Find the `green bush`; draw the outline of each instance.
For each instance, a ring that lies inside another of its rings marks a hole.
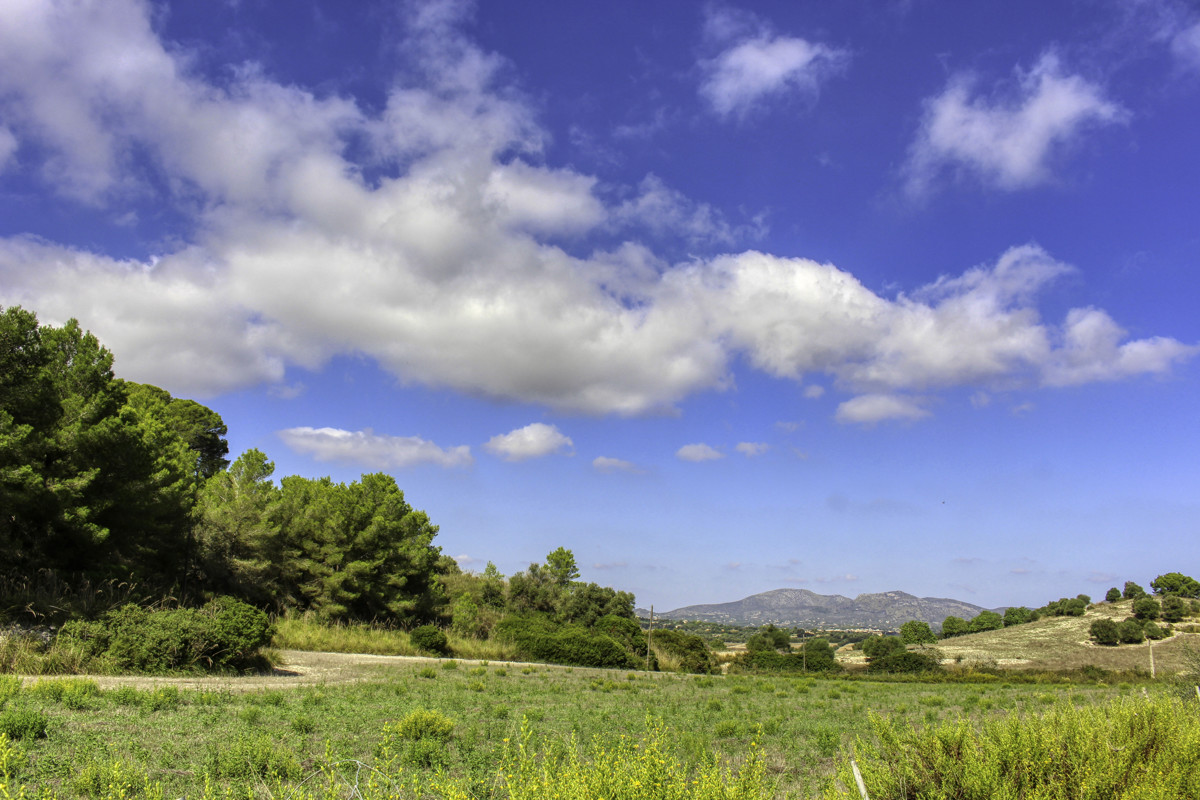
[[[1122,643],[1138,644],[1145,640],[1144,633],[1142,627],[1136,619],[1127,619],[1118,625],[1119,636]]]
[[[905,645],[901,637],[873,635],[863,640],[861,649],[869,659],[882,658],[905,649]]]
[[[3,709],[8,700],[20,693],[22,685],[22,680],[18,677],[10,675],[0,675],[0,709]]]
[[[1161,607],[1159,602],[1150,597],[1142,597],[1134,601],[1133,606],[1133,612],[1135,617],[1141,620],[1154,620],[1158,618],[1161,612]]]
[[[130,604],[106,613],[99,621],[74,620],[65,624],[59,634],[59,642],[91,659],[109,658],[117,668],[130,671],[158,673],[182,669],[220,668],[225,669],[246,669],[256,666],[260,649],[270,641],[270,623],[264,612],[233,598],[220,597],[199,609],[146,609]]]
[[[708,646],[700,636],[674,630],[661,630],[652,632],[651,638],[654,648],[678,662],[680,671],[696,674],[712,674],[719,671],[711,651]]]
[[[1179,622],[1185,617],[1185,605],[1183,599],[1177,596],[1169,595],[1163,599],[1161,612],[1163,620],[1169,622]]]
[[[385,743],[390,735],[398,739],[412,741],[427,738],[445,742],[450,740],[455,726],[455,721],[438,711],[418,708],[410,712],[402,719],[394,723],[385,724],[384,729]]]
[[[494,631],[495,638],[515,644],[523,658],[550,663],[591,667],[618,668],[638,668],[644,665],[610,636],[576,626],[557,626],[542,617],[509,616],[499,622]]]
[[[1111,646],[1117,645],[1121,642],[1119,627],[1113,620],[1106,618],[1101,618],[1094,621],[1090,627],[1090,635],[1098,644],[1102,645]]]
[[[9,740],[28,740],[40,738],[44,738],[47,734],[48,719],[46,715],[33,709],[25,708],[14,708],[0,712],[0,735],[7,736]]]
[[[871,659],[866,670],[870,673],[880,673],[884,674],[899,673],[919,673],[938,672],[943,671],[938,656],[935,652],[908,651],[903,649],[877,658]]]
[[[449,655],[449,649],[448,640],[444,631],[433,625],[424,625],[413,630],[410,634],[410,640],[414,646],[423,651],[439,655]]]

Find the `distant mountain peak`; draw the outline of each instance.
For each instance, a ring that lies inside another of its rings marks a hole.
[[[860,594],[853,599],[840,595],[821,595],[807,589],[783,588],[760,593],[728,603],[692,605],[656,614],[660,618],[696,620],[748,626],[771,624],[790,627],[815,628],[864,628],[894,630],[907,621],[915,619],[938,625],[949,615],[970,619],[986,608],[949,598],[921,598],[899,590]]]

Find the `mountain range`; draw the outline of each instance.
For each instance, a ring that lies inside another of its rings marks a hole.
[[[754,626],[772,623],[779,626],[819,629],[860,628],[895,630],[907,620],[922,620],[936,627],[948,616],[957,616],[968,620],[987,609],[976,605],[948,598],[921,598],[901,591],[861,594],[852,599],[839,595],[823,595],[804,589],[788,589],[784,588],[757,594],[733,602],[687,606],[666,612],[654,612],[657,618],[713,622],[743,626]],[[639,616],[648,616],[650,612],[638,609]]]

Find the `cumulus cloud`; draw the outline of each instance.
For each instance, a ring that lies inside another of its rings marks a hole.
[[[897,395],[879,394],[870,394],[855,397],[840,404],[836,413],[836,418],[839,422],[872,424],[887,420],[916,420],[930,415],[917,399]]]
[[[736,445],[737,452],[741,453],[747,457],[752,457],[760,455],[766,452],[770,449],[770,445],[766,443],[746,442],[741,442]]]
[[[824,79],[842,69],[849,57],[846,51],[796,37],[777,34],[760,21],[725,10],[710,10],[706,26],[710,38],[720,41],[723,48],[716,56],[700,63],[704,77],[698,90],[713,112],[722,117],[743,117],[769,100],[790,95],[798,95],[807,99],[815,98]]]
[[[278,431],[279,438],[293,451],[312,456],[319,461],[328,461],[365,466],[376,469],[403,468],[424,464],[431,464],[443,467],[463,467],[474,463],[469,447],[465,445],[444,449],[431,442],[418,437],[404,437],[379,435],[370,430],[350,431],[334,428],[295,427]]]
[[[1171,48],[1172,52],[1182,65],[1190,69],[1200,71],[1200,21],[1179,31],[1171,40]]]
[[[498,82],[504,62],[468,41],[458,29],[465,3],[415,5],[401,49],[419,65],[397,79],[381,110],[366,110],[353,99],[280,84],[242,64],[220,86],[193,72],[187,49],[159,40],[140,1],[0,5],[0,118],[15,139],[38,141],[23,162],[59,193],[119,216],[136,212],[147,196],[185,217],[191,227],[182,243],[145,259],[118,259],[29,237],[0,238],[0,305],[23,304],[54,325],[75,316],[117,354],[119,375],[201,397],[258,384],[282,384],[287,365],[316,369],[338,354],[364,355],[404,381],[574,412],[635,415],[671,408],[695,392],[727,388],[736,358],[770,375],[800,381],[819,373],[833,390],[859,395],[838,417],[883,419],[879,396],[924,409],[907,397],[949,387],[1068,385],[1166,372],[1197,349],[1163,337],[1133,339],[1100,309],[1076,309],[1061,323],[1042,320],[1036,304],[1048,285],[1072,269],[1033,245],[1011,248],[996,260],[895,297],[875,293],[838,265],[733,248],[760,223],[738,227],[649,174],[639,185],[602,193],[594,176],[546,165],[534,108]],[[1045,61],[1023,78],[1016,100],[986,102],[961,89],[947,141],[929,134],[928,166],[985,163],[984,149],[997,150],[991,173],[1020,177],[1038,175],[1048,151],[1088,122],[1112,121],[1120,114],[1093,86]],[[726,248],[726,254],[668,264],[649,243],[667,235]],[[728,44],[782,40],[755,20],[726,15],[711,35]],[[622,245],[586,255],[569,253],[556,241],[593,233],[622,234]],[[145,182],[148,167],[161,173],[162,181]]]
[[[3,172],[15,158],[19,144],[15,136],[10,129],[4,126],[0,125],[0,172]]]
[[[988,96],[977,93],[974,78],[956,74],[941,94],[927,101],[919,133],[910,151],[906,167],[906,191],[916,198],[929,193],[939,175],[947,169],[973,174],[987,184],[1008,190],[1022,189],[1050,180],[1050,160],[1090,126],[1119,123],[1128,117],[1123,108],[1105,98],[1102,88],[1078,75],[1066,74],[1057,56],[1049,51],[1029,71],[1017,70],[1015,91]]]
[[[560,432],[556,426],[543,423],[533,423],[508,433],[492,437],[484,446],[487,451],[508,461],[521,461],[532,458],[538,458],[564,451],[569,451],[573,446],[572,440]]]
[[[626,472],[634,474],[639,474],[643,471],[635,464],[628,461],[616,458],[604,456],[597,456],[592,463],[594,468],[598,471],[603,473]]]
[[[702,443],[693,443],[681,447],[676,453],[677,458],[685,461],[698,462],[713,460],[724,458],[724,454],[709,445]]]

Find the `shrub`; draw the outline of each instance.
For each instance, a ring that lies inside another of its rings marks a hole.
[[[1105,598],[1106,602],[1113,603],[1120,601],[1122,598],[1121,592],[1117,587],[1112,587],[1107,592]]]
[[[388,736],[403,740],[415,740],[427,738],[445,742],[451,738],[455,724],[453,720],[438,711],[418,708],[410,712],[402,719],[394,723],[385,724],[384,728],[385,742]]]
[[[1094,621],[1090,627],[1090,635],[1098,644],[1108,646],[1118,645],[1121,640],[1118,625],[1113,620],[1106,618],[1101,618]]]
[[[893,636],[870,636],[862,642],[862,650],[869,659],[881,658],[905,649],[905,645],[901,638]]]
[[[972,633],[1001,629],[1003,626],[1003,619],[998,613],[984,610],[972,619],[968,625],[969,631]]]
[[[1183,599],[1177,596],[1171,595],[1163,598],[1161,611],[1163,620],[1169,622],[1179,622],[1185,617],[1185,605]]]
[[[161,672],[209,667],[243,669],[255,666],[260,651],[270,640],[270,623],[264,612],[233,598],[220,597],[200,609],[146,609],[130,604],[106,613],[99,621],[74,620],[64,625],[59,635],[59,642],[91,659],[107,657],[120,669],[141,672]]]
[[[679,671],[696,674],[712,674],[719,671],[712,653],[702,638],[696,635],[674,630],[654,631],[651,637],[653,648],[657,650],[662,661],[669,660],[675,663]]]
[[[953,615],[945,618],[942,625],[942,638],[948,638],[969,633],[968,623],[963,619]]]
[[[414,646],[423,651],[439,655],[449,655],[448,641],[445,632],[433,625],[424,625],[413,630],[410,634],[410,640]]]
[[[917,620],[910,620],[902,625],[900,631],[900,638],[906,644],[931,644],[936,642],[936,637],[933,633],[928,623]]]
[[[1122,643],[1138,644],[1144,641],[1144,633],[1142,627],[1136,619],[1127,619],[1118,625],[1119,636]]]
[[[20,693],[22,685],[22,681],[19,677],[10,675],[0,675],[0,709],[3,709],[7,701]]]
[[[1139,585],[1132,581],[1127,581],[1124,585],[1122,596],[1125,599],[1134,599],[1145,596],[1146,594],[1145,590]]]
[[[917,673],[938,672],[942,671],[940,660],[935,652],[924,652],[900,650],[878,658],[870,659],[867,670],[871,673]]]
[[[1148,621],[1141,626],[1146,639],[1155,640],[1160,640],[1164,638],[1168,635],[1167,631],[1155,623]]]
[[[0,712],[0,736],[6,736],[10,740],[28,740],[40,738],[44,738],[47,734],[48,719],[46,715],[33,709],[23,708],[14,708]]]
[[[202,769],[203,776],[215,780],[228,779],[246,781],[251,780],[294,779],[300,776],[301,768],[294,755],[275,741],[276,737],[266,733],[255,734],[241,733],[231,742],[208,745]]]
[[[607,635],[575,626],[556,626],[544,618],[517,616],[505,617],[495,628],[495,638],[513,643],[524,658],[551,663],[592,667],[627,668],[636,669],[644,665],[616,641]]]
[[[1158,618],[1161,612],[1161,607],[1159,602],[1148,596],[1135,600],[1133,604],[1133,612],[1135,617],[1141,620],[1154,620]]]

